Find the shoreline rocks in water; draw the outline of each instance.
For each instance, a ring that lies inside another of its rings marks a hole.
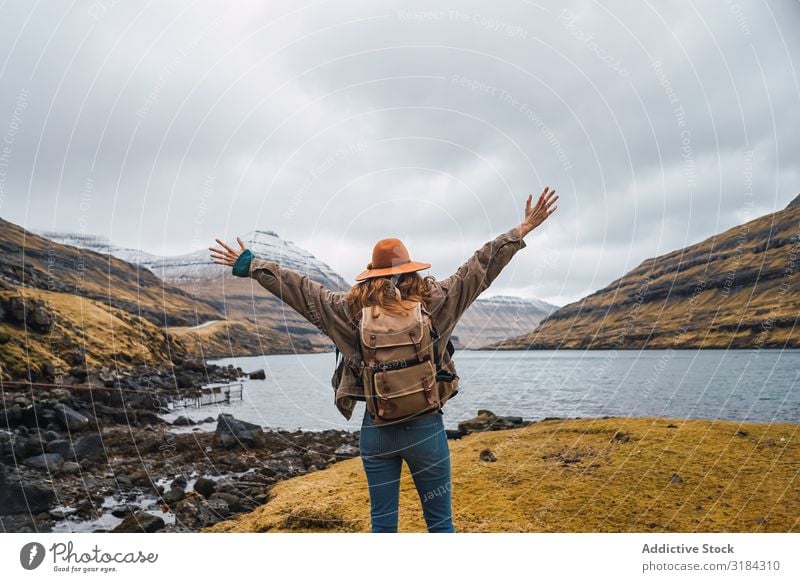
[[[536,421],[525,420],[521,417],[517,416],[498,416],[491,411],[484,409],[480,409],[475,417],[458,423],[458,430],[448,430],[448,438],[458,439],[471,433],[519,428],[529,425]]]
[[[6,404],[0,420],[0,527],[6,532],[92,531],[191,531],[267,502],[270,488],[278,480],[316,470],[358,454],[358,433],[332,430],[319,432],[271,430],[222,414],[217,417],[217,431],[184,433],[174,431],[178,426],[198,424],[185,418],[173,425],[158,416],[169,411],[169,400],[181,397],[208,383],[235,381],[243,378],[242,369],[193,361],[169,369],[144,367],[118,374],[106,369],[72,368],[58,387],[23,383],[4,385]]]

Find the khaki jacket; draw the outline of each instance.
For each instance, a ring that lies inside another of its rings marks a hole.
[[[360,365],[357,349],[356,321],[349,315],[344,298],[347,292],[335,292],[304,275],[268,260],[252,257],[248,275],[282,300],[329,337],[342,353],[342,365],[334,372],[335,406],[348,421],[357,401],[365,399],[354,369]],[[519,249],[525,248],[526,244],[515,227],[483,245],[451,276],[435,283],[429,305],[432,321],[440,336],[438,343],[442,368],[451,373],[456,374],[455,367],[445,347],[458,320],[477,297],[486,290]]]

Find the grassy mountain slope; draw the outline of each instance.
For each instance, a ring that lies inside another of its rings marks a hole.
[[[711,237],[699,243],[646,261],[606,287],[551,314],[533,332],[492,344],[491,349],[516,349],[595,348],[599,349],[652,348],[763,348],[800,347],[800,196],[785,209],[753,220]]]

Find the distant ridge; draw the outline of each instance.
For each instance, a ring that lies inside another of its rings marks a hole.
[[[755,219],[693,245],[642,262],[639,266],[607,286],[554,312],[532,332],[487,346],[492,349],[555,349],[724,348],[800,348],[800,199],[798,195],[782,210]]]

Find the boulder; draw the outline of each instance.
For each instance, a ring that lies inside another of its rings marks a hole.
[[[111,530],[113,533],[141,533],[139,532],[150,533],[155,532],[161,529],[165,526],[165,522],[161,517],[142,511],[138,511],[125,517],[122,522]]]
[[[522,417],[516,416],[498,416],[489,410],[481,409],[475,417],[458,423],[458,431],[463,435],[469,434],[475,432],[479,432],[517,428],[529,425],[531,421],[525,421]]]
[[[249,379],[253,379],[264,380],[266,379],[265,371],[262,369],[260,369],[255,371],[248,374]]]
[[[175,515],[176,523],[191,530],[195,530],[212,525],[222,520],[229,515],[230,510],[224,500],[220,499],[205,499],[198,495],[191,495],[176,503],[171,509]]]
[[[479,460],[486,462],[495,462],[497,459],[495,454],[492,450],[487,448],[482,450],[479,454]]]
[[[75,441],[72,447],[74,458],[79,462],[85,459],[90,459],[101,456],[104,452],[102,438],[100,434],[96,433],[81,437]]]
[[[212,442],[215,447],[231,448],[241,444],[246,447],[257,448],[263,446],[264,442],[263,430],[260,426],[240,420],[236,419],[230,414],[221,413],[218,417],[216,430]]]
[[[354,457],[359,456],[360,453],[358,448],[352,445],[347,444],[343,444],[334,451],[334,453],[337,457],[346,458]]]
[[[15,456],[23,459],[35,455],[39,455],[46,451],[46,443],[38,433],[31,433],[27,435],[20,434],[14,439],[13,448]]]
[[[60,468],[64,460],[60,454],[56,453],[46,453],[26,458],[23,465],[33,468],[51,471]]]
[[[206,498],[210,497],[214,492],[217,486],[215,481],[204,477],[199,477],[195,482],[193,487],[195,491],[196,491],[202,495]]]
[[[70,442],[64,439],[58,439],[50,441],[46,444],[46,453],[56,453],[60,454],[63,458],[68,458],[72,457],[72,447]]]
[[[57,419],[63,426],[71,431],[81,429],[89,424],[89,419],[71,408],[62,403],[58,403],[54,408]]]
[[[285,449],[285,450],[262,462],[261,474],[274,479],[281,479],[290,478],[301,474],[306,473],[306,467],[300,455],[295,451],[291,449]]]
[[[17,481],[8,480],[4,464],[0,464],[0,515],[7,515],[20,513],[33,514],[48,511],[55,498],[53,491],[33,483],[23,484]]]

